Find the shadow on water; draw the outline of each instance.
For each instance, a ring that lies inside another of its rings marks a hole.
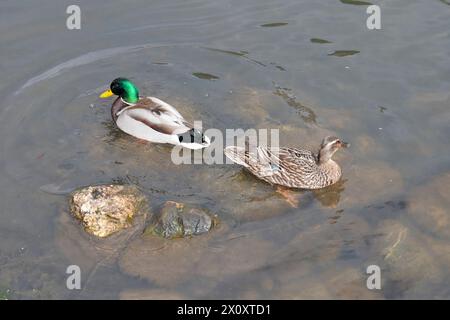
[[[354,0],[341,0],[339,1],[343,3],[344,4],[357,5],[361,5],[368,6],[373,4],[371,3],[366,1]]]
[[[212,81],[220,79],[219,77],[208,73],[200,72],[195,72],[191,74],[197,78],[204,80],[210,80]]]
[[[117,141],[121,141],[125,139],[131,139],[130,136],[118,128],[116,124],[111,120],[107,120],[102,122],[102,126],[103,125],[107,131],[107,132],[105,136],[102,140],[108,143],[114,143]]]
[[[331,56],[344,57],[354,55],[360,53],[360,51],[356,50],[337,50],[327,55]]]
[[[241,50],[242,51],[238,51],[226,50],[216,48],[204,47],[206,49],[215,52],[227,54],[234,56],[241,57],[249,61],[257,64],[261,66],[266,67],[266,63],[265,65],[263,62],[255,60],[249,57],[248,56],[249,52]]]
[[[287,105],[296,109],[301,118],[308,124],[316,124],[316,116],[314,112],[311,108],[305,106],[297,100],[297,99],[291,92],[292,90],[288,88],[284,88],[279,86],[275,86],[275,90],[273,93],[277,96],[283,99],[283,100]]]
[[[310,42],[314,43],[323,44],[329,44],[333,43],[331,41],[319,38],[312,38],[311,37]]]
[[[289,24],[285,22],[276,22],[274,23],[270,23],[259,25],[262,27],[276,27],[285,26]]]

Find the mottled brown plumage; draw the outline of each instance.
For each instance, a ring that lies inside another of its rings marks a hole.
[[[284,186],[292,188],[313,189],[317,189],[325,187],[335,183],[341,178],[341,169],[339,165],[331,159],[332,155],[339,149],[349,145],[334,137],[326,137],[322,143],[319,152],[316,154],[310,151],[296,148],[271,148],[261,147],[247,148],[232,146],[225,148],[225,155],[234,162],[243,166],[258,178],[272,184]]]

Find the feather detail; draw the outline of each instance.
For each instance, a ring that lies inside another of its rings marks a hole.
[[[317,158],[311,151],[294,148],[283,148],[271,149],[264,147],[258,147],[252,152],[247,149],[240,147],[232,146],[225,148],[225,155],[234,162],[243,166],[249,171],[257,177],[269,183],[293,188],[312,189],[322,188],[338,181],[341,175],[341,170],[338,164],[332,160],[327,161],[324,165],[318,165]]]
[[[115,101],[111,110],[112,116],[118,127],[123,131],[138,138],[159,143],[181,144],[185,147],[195,149],[203,148],[209,145],[209,138],[205,137],[199,130],[193,128],[174,107],[159,99],[152,97],[140,98],[136,104],[129,104],[125,102],[120,98]]]

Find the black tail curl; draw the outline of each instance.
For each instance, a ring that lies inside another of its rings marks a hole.
[[[187,131],[182,134],[178,134],[178,139],[180,143],[194,143],[203,144],[206,142],[205,137],[203,133],[197,129],[194,128]]]

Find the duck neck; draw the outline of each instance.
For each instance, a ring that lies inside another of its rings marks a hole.
[[[331,151],[330,149],[325,147],[326,148],[321,148],[319,152],[318,151],[317,161],[319,165],[321,165],[325,164],[330,161],[332,161],[331,159],[333,155],[336,152]]]
[[[317,161],[318,165],[322,165],[328,162],[331,158],[327,153],[323,152],[323,150],[320,150],[317,157]]]
[[[118,97],[114,102],[112,105],[111,110],[111,115],[114,121],[115,122],[116,122],[118,117],[117,114],[124,108],[128,106],[121,98],[122,97]]]
[[[131,104],[135,104],[138,102],[139,98],[139,91],[135,85],[131,82],[131,81],[127,80],[122,82],[122,87],[123,91],[121,95],[122,98],[126,103]]]

